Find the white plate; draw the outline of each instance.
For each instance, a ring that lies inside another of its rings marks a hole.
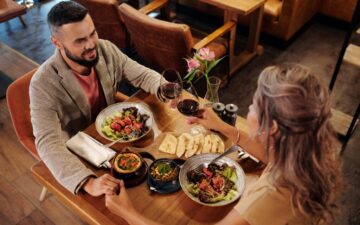
[[[119,103],[116,103],[107,107],[100,112],[97,117],[95,122],[95,126],[98,133],[107,140],[113,141],[115,140],[110,137],[106,136],[101,130],[106,117],[113,116],[118,112],[122,112],[124,108],[135,107],[138,109],[138,113],[143,114],[145,114],[149,116],[145,123],[145,126],[149,128],[149,129],[140,136],[138,138],[131,140],[127,141],[123,140],[119,140],[120,143],[124,143],[131,142],[135,141],[143,137],[147,134],[149,133],[153,126],[154,122],[153,115],[149,107],[145,103],[135,102],[123,102]]]
[[[208,154],[202,154],[193,156],[186,160],[182,167],[180,171],[179,178],[180,184],[182,189],[187,196],[194,201],[200,204],[214,207],[227,205],[235,201],[240,197],[243,192],[245,188],[245,175],[243,170],[238,163],[228,157],[224,157],[220,159],[215,163],[221,165],[225,163],[230,166],[235,168],[236,174],[237,175],[236,190],[239,193],[229,201],[224,200],[214,203],[207,203],[201,202],[198,198],[194,196],[187,190],[187,186],[189,182],[186,175],[188,171],[195,169],[198,165],[203,164],[207,166],[209,162],[213,159],[219,155],[217,154],[210,153]]]

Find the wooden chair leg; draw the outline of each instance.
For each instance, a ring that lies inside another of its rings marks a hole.
[[[43,186],[39,199],[40,202],[42,202],[45,198],[47,192],[47,188],[44,186]]]
[[[27,26],[23,18],[21,17],[23,16],[19,16],[19,19],[22,24],[25,29]]]

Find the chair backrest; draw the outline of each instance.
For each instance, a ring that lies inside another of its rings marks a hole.
[[[11,19],[17,17],[26,13],[27,9],[26,7],[17,3],[12,0],[0,0],[0,22],[3,22]]]
[[[31,79],[36,70],[36,68],[22,76],[16,80],[8,87],[7,92],[7,101],[8,107],[14,128],[17,136],[22,145],[32,154],[35,158],[40,159],[35,146],[35,138],[33,134],[33,131],[30,116],[30,108],[29,87]]]
[[[185,57],[191,56],[191,50],[193,46],[193,38],[189,26],[182,24],[173,23],[152,18],[142,13],[128,5],[124,3],[119,6],[122,19],[130,35],[130,38],[138,54],[149,64],[156,70],[160,72],[165,69],[170,68],[178,70],[183,77],[186,72],[186,64]]]
[[[123,50],[129,49],[128,42],[129,42],[124,25],[121,20],[120,15],[118,8],[118,0],[74,0],[87,8],[96,28],[98,34],[100,38],[108,40],[115,44],[119,48]]]

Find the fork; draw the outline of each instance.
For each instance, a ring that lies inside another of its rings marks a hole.
[[[215,163],[216,161],[220,159],[224,156],[237,151],[241,151],[242,150],[241,147],[237,146],[238,145],[233,145],[221,154],[212,160],[211,160],[209,164]],[[203,168],[205,167],[205,166],[204,162],[203,164],[198,165],[193,171],[196,173],[201,173]]]
[[[118,139],[116,140],[115,140],[107,144],[104,144],[105,147],[111,147],[112,146],[121,140],[122,139]]]

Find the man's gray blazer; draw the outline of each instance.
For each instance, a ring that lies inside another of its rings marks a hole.
[[[76,156],[67,149],[65,142],[79,131],[84,129],[90,125],[94,118],[91,118],[91,111],[85,95],[82,90],[72,71],[64,61],[59,51],[57,49],[55,54],[39,67],[30,84],[30,109],[31,119],[37,150],[39,155],[60,184],[73,193],[77,193],[81,184],[84,179],[93,174]],[[158,73],[138,64],[119,51],[115,45],[108,41],[103,40],[99,40],[98,48],[99,60],[95,67],[95,69],[104,93],[107,105],[113,104],[115,100],[114,98],[117,88],[117,83],[123,79],[129,80],[133,85],[153,94],[157,92],[160,77]]]

